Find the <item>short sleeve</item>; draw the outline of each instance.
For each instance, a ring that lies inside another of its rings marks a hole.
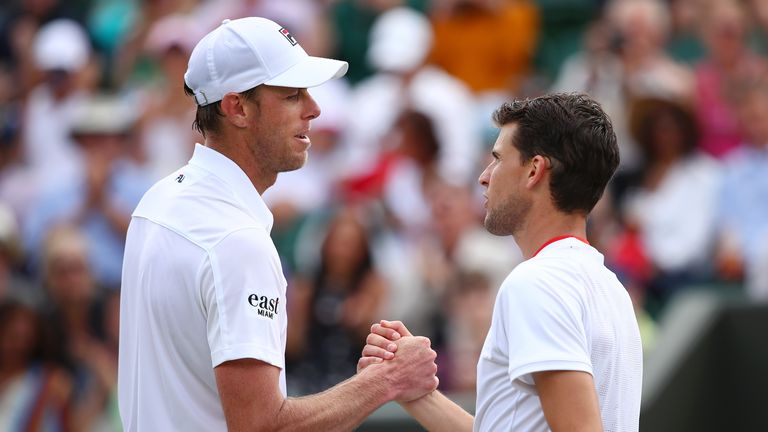
[[[513,384],[528,392],[535,392],[532,373],[550,370],[577,370],[592,373],[592,370],[583,318],[583,309],[577,290],[572,284],[572,278],[552,272],[543,271],[533,272],[529,270],[513,274],[504,282],[499,298],[509,356],[508,374]]]
[[[207,331],[213,367],[227,361],[245,358],[254,358],[284,369],[285,313],[285,281],[276,251],[267,232],[262,228],[247,228],[230,234],[209,252],[210,275],[204,279],[202,298],[207,314]]]

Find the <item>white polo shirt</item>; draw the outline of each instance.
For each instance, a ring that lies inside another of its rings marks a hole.
[[[518,265],[503,283],[497,296],[491,325],[477,366],[477,399],[474,431],[550,431],[531,375],[535,372],[553,370],[571,370],[587,372],[593,375],[604,431],[637,432],[639,423],[642,371],[642,351],[638,327],[628,293],[613,273],[604,266],[602,255],[592,247],[575,238],[565,238],[547,245],[534,257]]]
[[[226,430],[225,420],[216,385],[213,368],[226,361],[244,358],[254,358],[283,369],[287,322],[285,294],[286,285],[278,255],[269,235],[273,217],[246,175],[233,161],[213,150],[198,144],[188,165],[155,184],[145,195],[134,212],[127,235],[122,281],[118,391],[120,413],[125,431],[203,431]],[[285,396],[285,374],[280,372],[280,388]]]

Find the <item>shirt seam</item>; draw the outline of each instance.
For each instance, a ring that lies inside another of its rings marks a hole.
[[[256,224],[234,228],[224,234],[209,247],[206,247],[199,242],[178,229],[166,223],[157,220],[151,217],[144,215],[133,215],[134,218],[144,219],[174,233],[187,240],[207,253],[209,253],[223,241],[231,235],[240,231],[252,229],[267,231],[265,226]]]

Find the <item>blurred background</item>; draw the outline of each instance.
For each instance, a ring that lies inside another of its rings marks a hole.
[[[438,355],[441,389],[472,410],[476,363],[489,325],[495,294],[502,279],[523,258],[513,240],[485,233],[478,176],[487,163],[496,132],[489,115],[502,101],[557,91],[582,91],[596,98],[613,119],[621,151],[621,167],[589,220],[589,239],[629,289],[642,334],[646,360],[641,430],[768,430],[768,306],[768,0],[5,0],[0,8],[0,431],[120,431],[115,399],[120,278],[124,238],[131,212],[149,186],[187,162],[199,137],[191,128],[196,106],[181,90],[188,57],[196,42],[225,18],[263,15],[287,27],[310,54],[346,59],[351,65],[346,78],[311,90],[323,112],[312,124],[310,160],[304,169],[282,175],[264,197],[275,214],[273,233],[288,283],[287,375],[290,396],[319,392],[352,375],[371,323],[383,318],[403,320],[414,333],[430,337]],[[360,430],[419,430],[392,405],[382,408]]]

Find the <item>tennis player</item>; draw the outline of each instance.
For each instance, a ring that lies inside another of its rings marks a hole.
[[[492,151],[493,159],[478,180],[485,189],[485,228],[495,235],[512,235],[527,259],[513,270],[500,287],[494,307],[492,322],[477,365],[477,397],[475,418],[437,391],[413,402],[402,403],[408,412],[430,431],[638,431],[642,369],[641,341],[630,298],[616,276],[604,266],[603,256],[586,241],[586,218],[601,196],[620,160],[616,140],[610,121],[597,103],[580,94],[556,94],[502,105],[492,116],[501,130]],[[399,349],[393,342],[411,334],[401,322],[384,321],[373,325],[357,369],[398,359]]]
[[[343,75],[348,68],[345,62],[308,56],[288,30],[271,21],[253,17],[225,22],[198,42],[191,55],[185,77],[186,89],[198,105],[195,125],[205,138],[205,145],[197,145],[188,164],[151,187],[133,214],[127,237],[122,280],[118,390],[120,411],[125,431],[324,431],[351,430],[375,409],[389,400],[411,401],[437,388],[435,357],[427,338],[404,338],[398,341],[398,359],[373,366],[322,394],[287,399],[284,366],[286,335],[286,284],[278,256],[269,234],[274,219],[260,195],[276,181],[278,173],[301,168],[308,156],[310,122],[320,115],[320,109],[306,89]]]

